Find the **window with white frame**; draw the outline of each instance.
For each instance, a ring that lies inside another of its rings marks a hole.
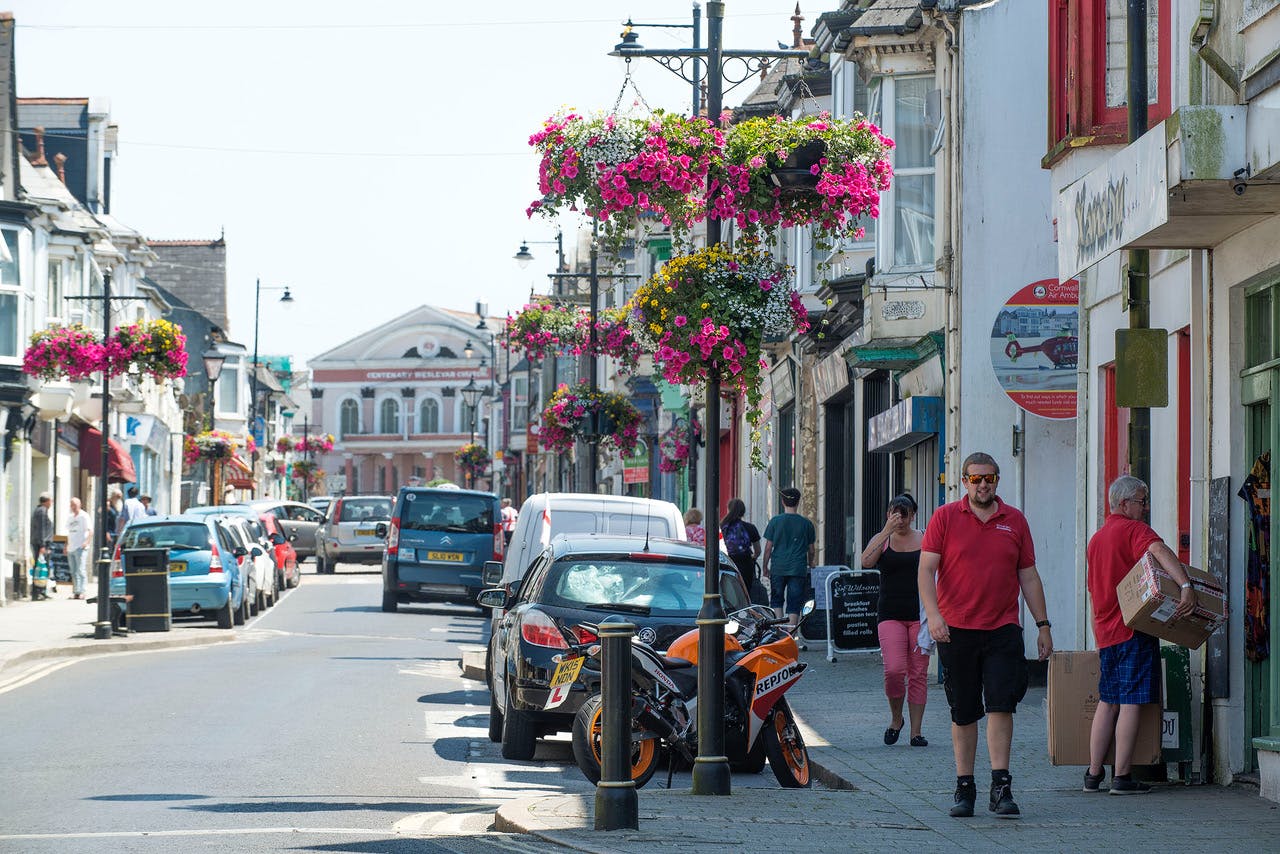
[[[427,397],[421,402],[418,429],[419,434],[434,434],[440,432],[440,404],[435,398]]]
[[[400,432],[400,407],[398,401],[393,398],[385,398],[380,405],[379,432],[383,434],[395,434]]]
[[[225,414],[238,414],[241,406],[241,394],[240,385],[241,375],[240,356],[228,356],[225,361],[221,372],[216,383],[217,389],[218,411]]]
[[[849,119],[857,115],[870,118],[868,98],[868,86],[860,77],[856,63],[845,61],[835,61],[832,66],[832,96],[833,114],[835,118]],[[859,223],[865,232],[863,238],[857,241],[845,241],[845,246],[874,247],[876,236],[876,227],[877,219],[869,216],[862,216]]]
[[[21,325],[21,310],[23,304],[19,263],[18,234],[16,230],[2,229],[0,233],[3,238],[4,250],[0,255],[0,358],[14,359],[22,356]]]
[[[932,266],[935,262],[934,242],[935,192],[934,182],[935,166],[932,150],[932,136],[925,118],[926,102],[933,83],[932,75],[875,78],[869,86],[868,116],[896,143],[890,154],[894,169],[892,187],[882,196],[879,239],[877,245],[878,267],[882,269]]]
[[[478,429],[479,424],[478,407],[469,407],[464,400],[460,402],[460,420],[459,424],[460,432],[469,433]]]
[[[360,434],[360,411],[359,404],[356,400],[348,398],[340,403],[339,414],[339,432],[340,438],[345,438],[346,436]]]
[[[64,300],[67,260],[54,257],[49,259],[46,287],[47,306],[46,311],[49,319],[66,317]]]
[[[528,377],[511,377],[512,389],[512,395],[511,404],[512,408],[511,429],[516,430],[522,430],[526,429],[528,410]]]

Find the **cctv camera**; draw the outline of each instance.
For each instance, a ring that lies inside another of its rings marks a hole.
[[[1230,185],[1233,192],[1238,196],[1243,196],[1248,188],[1247,182],[1243,178],[1237,177],[1231,180]]]

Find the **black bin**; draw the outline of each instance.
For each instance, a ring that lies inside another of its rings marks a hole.
[[[123,567],[125,579],[126,595],[131,597],[127,607],[127,629],[138,632],[170,632],[172,620],[169,585],[169,561],[167,548],[131,549],[122,551]]]

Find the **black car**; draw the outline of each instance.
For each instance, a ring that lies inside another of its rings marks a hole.
[[[500,587],[483,592],[480,604],[504,610],[490,641],[488,667],[491,694],[489,739],[501,743],[504,759],[531,760],[537,737],[571,730],[575,714],[586,699],[599,691],[599,673],[584,669],[563,703],[551,711],[546,710],[555,657],[568,649],[561,630],[571,631],[582,641],[589,641],[579,623],[597,624],[610,615],[620,615],[637,626],[637,637],[663,650],[675,639],[694,627],[704,591],[704,547],[681,541],[601,534],[578,534],[557,536],[534,562],[513,595]],[[749,606],[749,597],[733,564],[722,553],[720,586],[726,613]]]

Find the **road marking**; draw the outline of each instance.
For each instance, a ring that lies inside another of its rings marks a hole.
[[[22,687],[54,672],[77,662],[79,658],[74,658],[45,663],[23,674],[17,676],[7,682],[0,682],[0,694]]]
[[[325,828],[280,827],[278,828],[250,828],[125,831],[0,835],[0,841],[15,840],[123,838],[158,837],[182,837],[203,836],[306,833],[315,834],[360,834],[365,835],[381,832],[378,828]]]

